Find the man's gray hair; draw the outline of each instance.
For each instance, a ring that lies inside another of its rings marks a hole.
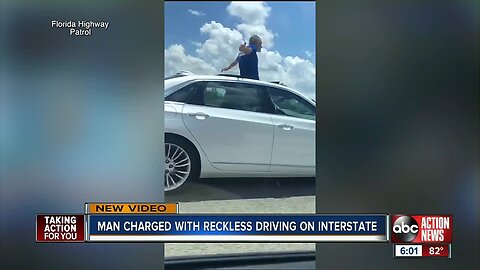
[[[262,42],[261,38],[257,35],[252,35],[249,40],[249,44],[252,43]]]

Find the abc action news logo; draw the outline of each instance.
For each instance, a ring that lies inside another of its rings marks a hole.
[[[392,215],[391,224],[392,242],[397,243],[452,243],[452,224],[453,220],[452,215]]]

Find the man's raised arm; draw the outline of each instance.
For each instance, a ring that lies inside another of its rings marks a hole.
[[[229,70],[238,64],[238,60],[236,58],[230,65],[222,69],[221,72],[227,71]]]

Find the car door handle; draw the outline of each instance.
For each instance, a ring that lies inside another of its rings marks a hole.
[[[284,130],[288,131],[293,129],[294,127],[290,125],[284,124],[282,124],[278,126]]]
[[[209,115],[202,112],[198,112],[196,113],[188,113],[189,116],[192,116],[200,120],[203,120],[209,117]]]

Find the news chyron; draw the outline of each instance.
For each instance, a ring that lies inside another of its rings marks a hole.
[[[414,215],[396,214],[391,216],[391,242],[394,243],[394,258],[411,257],[446,257],[451,258],[451,251],[453,224],[453,215]]]

